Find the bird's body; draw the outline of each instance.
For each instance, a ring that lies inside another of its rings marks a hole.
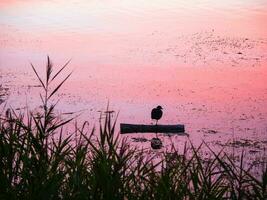
[[[156,120],[156,127],[158,127],[157,125],[159,118],[160,120],[163,114],[162,109],[162,107],[161,106],[157,106],[157,107],[152,109],[151,114],[151,116],[152,120]],[[156,133],[156,138],[153,138],[151,141],[151,147],[154,149],[160,149],[162,147],[162,143],[160,139],[159,139],[157,135],[157,130]]]
[[[162,108],[163,107],[159,106],[157,107],[152,109],[151,114],[151,118],[157,121],[160,119],[161,119],[162,115],[163,115]]]

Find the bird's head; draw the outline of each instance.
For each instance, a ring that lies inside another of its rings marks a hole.
[[[157,110],[158,109],[162,110],[163,108],[161,106],[157,106]]]

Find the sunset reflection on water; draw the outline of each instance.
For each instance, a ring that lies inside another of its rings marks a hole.
[[[60,110],[86,110],[82,117],[94,122],[98,119],[98,111],[104,109],[109,101],[113,110],[120,111],[119,121],[131,123],[151,123],[150,114],[151,109],[159,104],[164,107],[164,115],[160,123],[184,123],[192,139],[200,141],[204,138],[211,141],[215,138],[231,139],[235,132],[235,137],[257,139],[266,141],[267,97],[266,79],[267,75],[267,1],[207,1],[165,1],[161,0],[151,1],[96,1],[60,1],[27,0],[0,1],[0,71],[2,75],[1,84],[11,89],[7,102],[15,107],[21,107],[26,103],[37,107],[39,99],[30,95],[40,92],[39,88],[31,87],[36,81],[30,67],[29,62],[33,63],[39,71],[44,71],[46,54],[50,55],[56,66],[63,65],[68,59],[72,59],[69,69],[75,71],[59,96],[63,97]],[[215,130],[219,133],[211,136],[206,130]]]

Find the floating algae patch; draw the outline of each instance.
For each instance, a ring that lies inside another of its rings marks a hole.
[[[218,140],[216,144],[222,146],[238,148],[247,147],[258,149],[262,149],[264,144],[264,142],[249,140],[251,139],[239,139],[241,140],[228,141],[227,143],[223,144],[220,142]]]
[[[3,86],[4,85],[0,85],[0,105],[4,102],[8,94],[9,89],[8,88]]]
[[[143,137],[139,138],[137,137],[133,137],[132,140],[134,142],[148,142],[149,140],[148,139]]]
[[[238,140],[227,143],[227,145],[235,147],[249,147],[260,148],[260,142],[258,141],[254,141],[247,139],[241,139],[239,140]]]
[[[0,105],[4,103],[7,99],[7,98],[11,92],[12,82],[15,77],[14,73],[2,70],[1,68],[0,71]]]
[[[266,61],[267,57],[265,52],[267,43],[267,38],[251,38],[239,36],[229,36],[223,35],[216,31],[212,30],[208,30],[206,31],[201,31],[190,34],[183,34],[175,36],[168,42],[162,43],[161,45],[153,46],[148,44],[146,48],[139,48],[131,49],[130,53],[134,52],[140,55],[145,53],[149,55],[159,62],[161,58],[161,60],[166,60],[166,59],[179,61],[177,62],[181,63],[186,63],[191,65],[200,66],[204,65],[207,66],[221,65],[226,65],[234,67],[247,65],[248,62],[251,67],[259,66],[260,63]],[[157,33],[150,36],[156,40],[157,42],[156,37],[160,37]]]
[[[197,132],[202,132],[206,134],[215,134],[219,132],[216,130],[205,128],[200,129],[202,130],[197,130]]]

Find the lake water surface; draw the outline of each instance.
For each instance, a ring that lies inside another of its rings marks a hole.
[[[79,118],[89,120],[93,125],[98,123],[99,111],[104,110],[109,100],[110,108],[120,112],[118,122],[135,123],[151,123],[150,112],[153,107],[162,105],[164,114],[159,123],[164,124],[184,123],[192,141],[198,143],[204,140],[214,145],[227,145],[230,141],[237,140],[250,147],[252,151],[263,153],[267,143],[267,0],[257,0],[216,1],[208,0],[171,0],[167,1],[161,0],[127,0],[121,1],[117,0],[103,1],[71,0],[67,1],[59,0],[1,0],[0,5],[0,52],[1,98],[14,108],[22,110],[27,105],[34,109],[41,103],[38,95],[41,90],[30,66],[31,61],[40,73],[44,74],[46,58],[48,54],[53,61],[55,68],[59,69],[68,59],[72,59],[66,74],[73,70],[72,76],[66,83],[58,96],[62,101],[58,108],[63,112],[84,110]],[[175,135],[171,140],[184,143],[185,138]],[[165,141],[169,138],[161,136]],[[154,136],[148,133],[147,137]],[[136,137],[142,137],[138,133]]]

